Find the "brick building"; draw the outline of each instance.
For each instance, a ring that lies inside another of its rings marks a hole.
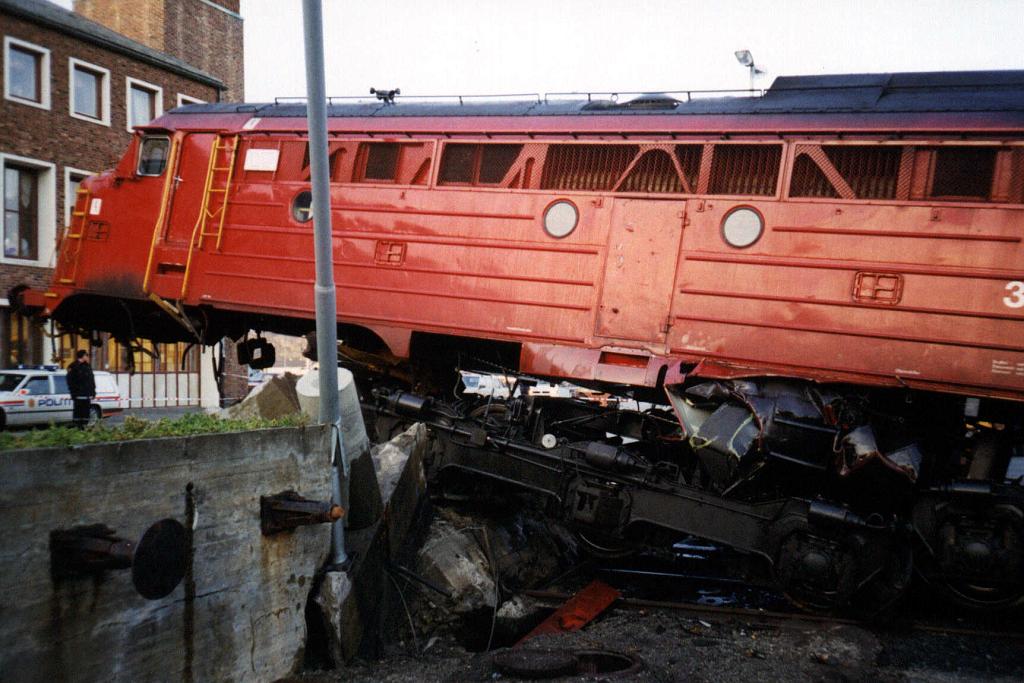
[[[74,10],[80,14],[153,49],[172,56],[217,77],[224,83],[223,101],[244,102],[243,23],[239,10],[240,0],[119,0],[74,0]]]
[[[0,99],[0,194],[4,202],[0,264],[0,368],[20,363],[64,362],[77,347],[88,348],[87,341],[73,338],[49,342],[43,330],[11,310],[5,294],[19,283],[44,288],[52,274],[57,240],[72,211],[78,183],[88,175],[114,166],[129,144],[133,127],[183,103],[222,100],[229,82],[240,100],[242,77],[241,24],[237,0],[140,0],[133,2],[88,0],[74,4],[109,27],[44,0],[0,0],[0,75],[3,79],[3,95]],[[199,351],[162,345],[155,357],[138,349],[130,353],[111,340],[92,350],[94,366],[118,372],[136,369],[141,376],[128,378],[121,391],[137,404],[177,403],[184,392],[191,403],[201,393],[205,404],[216,397],[216,388],[206,376],[210,363],[201,360]],[[198,61],[217,72],[198,67],[183,57],[197,57],[201,53],[210,53]],[[155,36],[150,44],[121,34],[120,28],[144,38]],[[186,33],[185,22],[190,17],[200,22]],[[169,46],[173,54],[154,46]],[[237,38],[237,44],[221,42]]]

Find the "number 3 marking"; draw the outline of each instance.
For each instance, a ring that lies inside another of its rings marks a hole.
[[[1003,302],[1007,307],[1014,308],[1020,308],[1024,307],[1024,282],[1020,281],[1011,281],[1006,285],[1005,289],[1010,291],[1010,296],[1003,297]]]

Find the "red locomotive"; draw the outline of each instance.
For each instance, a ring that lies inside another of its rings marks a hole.
[[[339,336],[363,358],[409,359],[421,365],[474,357],[528,376],[565,378],[670,405],[674,412],[617,410],[515,393],[497,409],[435,403],[381,390],[381,412],[430,420],[448,443],[437,469],[472,471],[547,494],[597,548],[612,551],[692,533],[764,557],[776,581],[801,604],[826,609],[852,602],[883,604],[900,595],[914,566],[953,600],[982,608],[1016,604],[1024,585],[1024,71],[781,77],[762,96],[726,97],[695,93],[643,95],[628,100],[548,97],[534,101],[334,102],[328,108]],[[52,288],[18,293],[21,302],[75,331],[104,330],[119,338],[204,342],[268,331],[305,335],[313,328],[313,257],[305,105],[191,104],[168,113],[140,130],[118,167],[85,181],[62,243]],[[258,336],[241,345],[246,358],[265,363],[272,349]]]

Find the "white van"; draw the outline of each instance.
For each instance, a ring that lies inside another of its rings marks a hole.
[[[53,366],[21,366],[12,369],[0,370],[0,429],[10,426],[35,425],[54,423],[70,423],[72,419],[72,401],[67,386],[66,371]],[[97,394],[90,407],[90,424],[94,424],[104,416],[121,411],[122,403],[114,375],[104,371],[93,371]]]

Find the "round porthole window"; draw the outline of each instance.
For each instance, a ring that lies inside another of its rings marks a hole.
[[[744,248],[753,245],[762,235],[764,224],[762,217],[757,211],[751,208],[739,207],[728,212],[722,222],[722,232],[724,240],[731,246],[737,248]]]
[[[292,205],[292,218],[298,222],[307,222],[312,219],[312,195],[310,191],[302,191],[295,196]]]
[[[579,216],[576,206],[572,202],[561,200],[550,204],[545,211],[543,220],[544,230],[551,236],[555,238],[563,238],[571,234],[577,225]]]

